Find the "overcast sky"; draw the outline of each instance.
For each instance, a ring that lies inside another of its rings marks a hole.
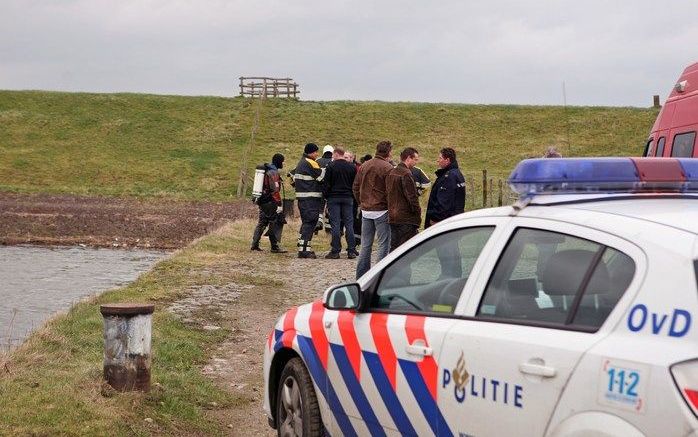
[[[372,1],[164,0],[0,0],[0,89],[28,89],[231,96],[237,94],[238,76],[268,76],[293,77],[300,85],[302,100],[368,100],[532,104],[563,104],[562,82],[566,87],[568,105],[650,106],[653,93],[664,99],[685,66],[698,60],[698,1],[626,0],[525,1],[505,0]]]

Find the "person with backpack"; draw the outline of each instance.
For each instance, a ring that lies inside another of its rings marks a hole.
[[[260,242],[262,236],[266,228],[269,227],[269,231],[265,234],[269,237],[272,253],[286,253],[287,251],[281,248],[280,244],[284,218],[281,193],[282,181],[278,170],[283,166],[284,156],[280,154],[274,154],[271,164],[266,163],[261,166],[264,170],[263,182],[262,186],[261,195],[254,200],[259,208],[259,212],[258,221],[253,234],[251,249],[253,251],[261,251]]]

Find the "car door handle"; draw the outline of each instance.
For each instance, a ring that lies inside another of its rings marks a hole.
[[[432,356],[433,352],[432,348],[427,346],[425,342],[419,340],[411,344],[406,347],[406,351],[408,354],[420,356]]]
[[[529,363],[519,363],[519,369],[521,373],[539,376],[548,378],[556,376],[556,370],[554,367],[546,366],[541,364]]]

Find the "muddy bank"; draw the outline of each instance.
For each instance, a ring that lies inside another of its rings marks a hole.
[[[171,249],[183,247],[195,238],[205,235],[230,220],[256,216],[256,207],[248,200],[233,201],[224,203],[200,202],[186,202],[151,199],[146,200],[45,194],[27,195],[0,192],[0,244],[83,245],[98,247],[133,247]]]

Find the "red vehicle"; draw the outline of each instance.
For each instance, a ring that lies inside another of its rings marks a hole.
[[[695,146],[696,134],[698,130],[698,63],[694,63],[685,69],[672,90],[660,112],[652,128],[651,133],[646,144],[643,156],[670,157],[698,157],[698,151]]]

